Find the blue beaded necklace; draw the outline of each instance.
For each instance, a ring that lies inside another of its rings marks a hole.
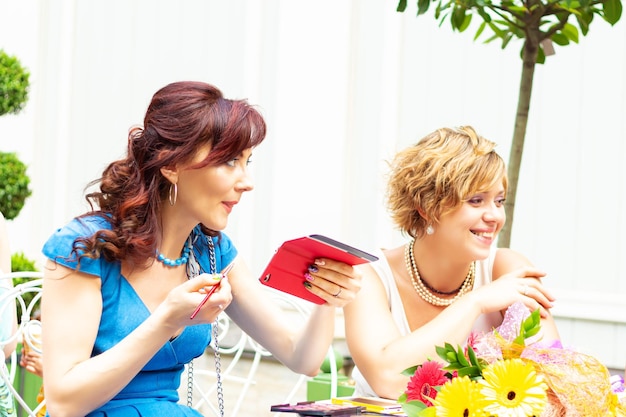
[[[192,247],[192,242],[188,239],[182,251],[181,257],[177,259],[170,259],[166,257],[156,249],[156,259],[161,262],[165,265],[171,267],[176,267],[187,263],[189,259],[189,255]]]

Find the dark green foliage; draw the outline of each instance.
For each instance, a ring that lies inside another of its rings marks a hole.
[[[489,364],[483,359],[478,357],[471,346],[467,346],[467,353],[459,346],[455,347],[449,343],[445,343],[444,347],[436,346],[436,351],[439,357],[449,364],[443,368],[450,371],[457,371],[458,376],[467,376],[473,379],[477,379],[482,378],[482,371]],[[534,336],[540,331],[541,324],[539,309],[534,311],[521,323],[518,336],[514,340],[509,343],[502,343],[502,353],[504,358],[519,357],[526,344],[526,340]],[[496,336],[500,337],[503,342],[504,340],[496,332]]]
[[[24,272],[39,271],[36,267],[35,261],[28,258],[21,252],[12,254],[11,265],[12,272]],[[22,296],[27,306],[38,293],[34,292],[24,292]],[[18,285],[22,283],[32,281],[31,277],[27,277],[23,278],[14,278],[13,283],[14,285]],[[40,307],[40,299],[33,309],[33,313],[37,312]],[[22,315],[21,308],[17,306],[18,321],[20,320]]]
[[[483,42],[487,43],[497,39],[501,40],[502,48],[506,47],[511,40],[516,38],[524,40],[530,38],[538,44],[539,52],[536,59],[537,64],[545,62],[542,40],[550,40],[561,47],[579,40],[578,28],[585,36],[588,32],[589,26],[595,14],[613,26],[619,20],[622,12],[622,0],[607,0],[577,1],[573,0],[539,1],[530,3],[519,0],[417,0],[417,16],[425,14],[431,6],[435,6],[434,17],[442,23],[448,19],[453,30],[463,32],[468,28],[473,16],[476,15],[482,20],[474,37],[476,41],[486,28],[492,34]],[[407,9],[407,0],[399,0],[396,11],[403,12]]]
[[[480,378],[482,375],[482,369],[487,366],[487,361],[477,357],[472,347],[468,345],[468,356],[466,357],[463,350],[459,345],[456,349],[449,343],[445,343],[445,347],[436,346],[437,355],[449,364],[444,369],[452,371],[457,371],[458,376],[468,376],[473,379]]]
[[[30,73],[21,66],[20,62],[16,57],[8,55],[0,48],[0,116],[9,113],[17,113],[22,110],[28,100],[29,80]]]
[[[12,254],[11,260],[11,268],[12,272],[23,272],[38,271],[35,264],[35,261],[28,258],[21,252]],[[28,279],[17,278],[13,283],[19,283],[24,281],[28,281]]]
[[[29,187],[30,179],[26,172],[27,166],[13,153],[0,152],[0,212],[2,212],[7,220],[11,220],[15,218],[23,208],[25,201],[32,193]]]

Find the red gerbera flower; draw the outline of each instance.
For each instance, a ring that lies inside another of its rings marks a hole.
[[[407,401],[413,401],[417,400],[422,402],[429,407],[433,405],[432,401],[438,393],[434,387],[442,385],[449,380],[448,379],[441,363],[434,361],[427,361],[417,368],[414,374],[410,379],[407,385],[406,393],[407,395]]]

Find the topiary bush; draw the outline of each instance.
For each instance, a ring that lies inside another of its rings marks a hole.
[[[35,261],[28,258],[23,252],[18,252],[11,255],[11,268],[12,272],[25,272],[38,271]],[[31,292],[25,292],[22,296],[27,306],[37,293]],[[13,283],[15,285],[33,280],[27,277],[25,278],[14,278]],[[32,312],[37,312],[40,308],[40,300],[38,300]],[[21,318],[20,306],[17,306],[18,322]]]
[[[9,113],[17,113],[22,110],[28,100],[29,82],[29,72],[24,68],[16,57],[10,56],[0,49],[0,116]]]
[[[24,253],[18,252],[11,255],[11,268],[12,272],[25,272],[38,271],[35,261],[26,257]],[[28,280],[29,279],[16,278],[17,283]]]
[[[17,156],[15,153],[10,153],[0,152],[0,212],[2,212],[7,220],[15,219],[23,207],[26,199],[30,196],[32,192],[29,187],[30,179],[26,172],[27,167]]]

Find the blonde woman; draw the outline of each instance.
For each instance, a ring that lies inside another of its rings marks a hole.
[[[356,382],[356,394],[396,399],[406,388],[408,377],[400,375],[404,369],[437,357],[434,346],[447,342],[463,345],[472,331],[488,331],[500,324],[506,307],[521,301],[531,310],[540,309],[545,340],[558,340],[558,334],[549,312],[554,298],[540,280],[546,275],[522,255],[512,250],[495,248],[496,239],[505,222],[504,204],[507,190],[506,168],[502,159],[495,151],[495,144],[477,134],[471,126],[456,129],[443,128],[431,133],[415,144],[398,153],[392,162],[388,185],[388,205],[393,219],[399,228],[409,239],[407,244],[380,252],[380,261],[363,268],[362,288],[355,300],[344,308],[345,314],[347,343],[356,366],[352,376]]]

